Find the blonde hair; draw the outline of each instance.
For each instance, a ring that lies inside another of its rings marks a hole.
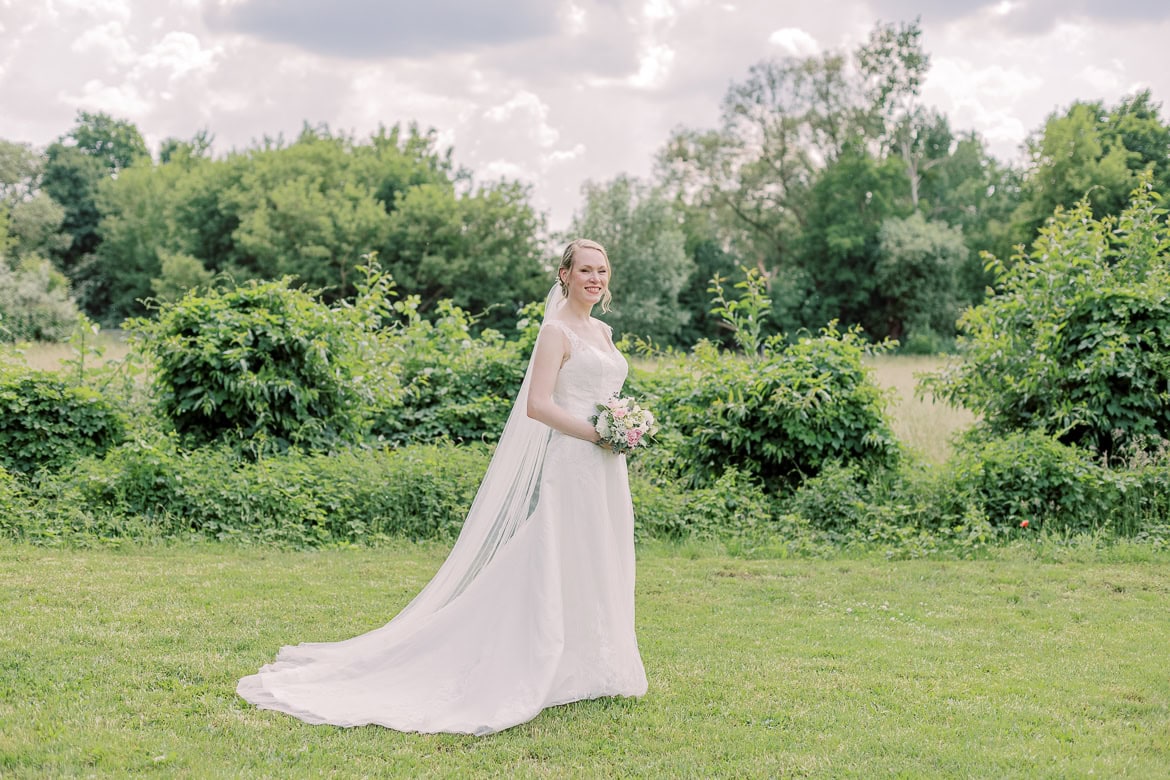
[[[599,251],[604,258],[611,277],[612,275],[612,267],[605,248],[596,241],[582,238],[578,238],[570,242],[565,249],[557,273],[557,279],[560,283],[562,293],[566,298],[569,290],[560,275],[562,271],[571,271],[573,267],[577,249],[593,249]],[[607,284],[600,303],[603,312],[609,312],[612,299],[607,279]]]

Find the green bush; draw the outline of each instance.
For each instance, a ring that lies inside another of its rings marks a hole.
[[[782,505],[784,511],[806,523],[817,542],[833,549],[879,550],[891,558],[917,558],[945,552],[962,557],[972,557],[1004,537],[987,519],[979,505],[967,496],[956,496],[948,470],[905,459],[894,469],[869,474],[854,465],[829,464],[819,475],[804,482]]]
[[[787,510],[805,519],[811,527],[826,534],[835,541],[843,540],[851,532],[864,527],[876,509],[871,488],[858,467],[830,463],[818,474],[802,483],[794,492],[786,505]]]
[[[688,358],[660,354],[653,372],[634,370],[629,387],[632,393],[644,395],[662,422],[662,452],[652,457],[659,468],[687,479],[692,486],[708,486],[731,468],[759,482],[770,494],[782,494],[835,461],[880,471],[897,463],[900,451],[885,415],[887,396],[871,378],[862,357],[892,345],[867,345],[856,328],[841,333],[833,322],[817,336],[804,336],[789,344],[781,336],[763,337],[763,322],[771,305],[764,293],[764,281],[758,271],[745,269],[745,279],[735,286],[743,291],[739,299],[727,301],[719,278],[712,279],[713,311],[725,321],[743,355],[730,352],[708,342],[699,343]]]
[[[657,478],[635,466],[631,471],[630,485],[635,507],[635,532],[637,538],[682,539],[724,539],[765,535],[776,530],[771,500],[751,478],[734,469],[727,470],[708,487],[689,489],[676,481]]]
[[[87,459],[39,488],[46,507],[38,524],[26,527],[24,535],[35,540],[74,536],[106,538],[153,536],[167,538],[192,536],[299,547],[341,543],[368,543],[391,537],[414,539],[452,539],[458,532],[487,464],[487,454],[483,447],[423,446],[374,451],[346,451],[329,456],[292,451],[244,462],[227,446],[183,451],[173,439],[152,442],[134,441],[110,451],[104,459]]]
[[[188,444],[197,446],[224,440],[261,438],[281,450],[293,445],[321,451],[361,440],[366,432],[368,410],[377,392],[384,392],[391,379],[363,358],[375,338],[370,315],[360,309],[327,307],[302,290],[291,289],[286,279],[262,283],[254,281],[229,291],[193,292],[173,304],[162,304],[157,321],[137,320],[130,325],[152,357],[157,404]]]
[[[5,469],[0,466],[0,537],[10,537],[16,534],[19,528],[26,522],[29,508],[24,491],[19,481]]]
[[[1062,532],[1093,532],[1114,523],[1124,505],[1118,475],[1103,466],[1090,451],[1064,444],[1055,438],[1040,432],[1031,431],[985,440],[974,439],[960,447],[951,464],[952,495],[958,500],[975,503],[994,526],[1026,527],[1034,531],[1042,528]]]
[[[14,472],[32,475],[55,470],[85,455],[100,455],[124,439],[124,424],[118,413],[104,397],[91,389],[70,386],[57,375],[45,371],[0,371],[0,466]]]
[[[773,341],[759,357],[732,356],[707,343],[695,348],[693,359],[664,369],[672,374],[668,380],[657,384],[658,397],[651,400],[667,428],[675,428],[679,436],[674,468],[698,486],[709,484],[731,467],[760,480],[770,492],[780,493],[819,473],[830,462],[854,463],[872,471],[894,466],[900,454],[885,415],[886,396],[870,377],[862,359],[868,348],[856,331],[839,332],[832,325],[816,337],[805,337],[787,346]]]
[[[1106,462],[1119,494],[1113,517],[1112,525],[1115,530],[1125,535],[1141,538],[1156,534],[1165,541],[1170,540],[1170,440],[1161,439],[1156,441],[1138,440],[1124,445],[1114,458]]]
[[[1094,219],[1086,201],[1069,211],[1057,211],[1054,221],[1043,229],[1029,254],[1016,257],[1010,267],[990,261],[999,276],[999,291],[960,319],[962,362],[954,363],[927,385],[947,400],[967,406],[980,417],[980,426],[993,436],[1026,430],[1051,434],[1064,443],[1088,446],[1108,455],[1133,439],[1159,440],[1170,436],[1170,234],[1157,194],[1144,187],[1134,192],[1129,207],[1117,218]]]
[[[35,496],[39,508],[34,517],[27,514],[10,534],[38,543],[89,543],[105,539],[185,538],[192,537],[304,548],[335,544],[371,544],[390,538],[451,540],[457,535],[487,466],[490,450],[480,445],[411,445],[396,450],[348,451],[329,456],[287,452],[246,462],[227,446],[184,451],[174,437],[126,443],[101,458],[88,458],[38,484]],[[789,527],[775,521],[770,499],[751,478],[731,469],[705,489],[687,489],[679,481],[659,479],[636,468],[630,470],[638,538],[701,539],[763,538]]]
[[[476,336],[471,332],[476,320],[448,301],[439,302],[435,321],[424,320],[417,312],[418,299],[412,296],[395,305],[406,321],[384,338],[379,359],[391,367],[402,387],[402,394],[378,410],[371,428],[371,436],[396,444],[440,440],[497,442],[521,383],[534,336],[530,332],[538,321],[530,317],[521,321],[520,341],[506,341],[497,331],[487,330]]]

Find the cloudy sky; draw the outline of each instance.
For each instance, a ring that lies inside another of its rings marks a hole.
[[[877,21],[909,21],[920,14],[924,46],[933,60],[922,98],[950,116],[953,128],[978,130],[1001,159],[1015,158],[1021,140],[1051,113],[1080,98],[1111,102],[1146,87],[1158,102],[1170,101],[1170,73],[1164,47],[1170,36],[1169,0],[819,0],[213,0],[0,0],[0,138],[43,146],[70,129],[78,110],[101,111],[134,121],[153,148],[167,136],[188,138],[204,127],[214,133],[216,153],[244,147],[266,135],[294,138],[305,121],[364,136],[382,124],[413,121],[439,130],[443,141],[480,181],[506,176],[531,182],[537,206],[549,214],[551,228],[563,228],[579,204],[581,183],[621,174],[649,175],[654,155],[674,127],[715,127],[723,92],[762,59],[855,48]]]

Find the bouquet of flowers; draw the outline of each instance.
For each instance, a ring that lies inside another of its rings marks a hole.
[[[607,402],[597,405],[597,413],[589,418],[600,437],[599,445],[608,445],[614,452],[623,453],[648,446],[652,437],[660,429],[654,416],[648,409],[639,406],[631,397],[620,397],[616,395]]]

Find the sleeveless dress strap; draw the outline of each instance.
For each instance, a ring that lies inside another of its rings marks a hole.
[[[552,325],[566,335],[570,343],[571,350],[575,351],[579,349],[582,343],[580,338],[572,328],[562,321],[554,319],[545,321],[544,326]]]
[[[604,328],[611,347],[615,346],[614,345],[613,340],[613,328],[608,323],[602,322],[600,323]]]

